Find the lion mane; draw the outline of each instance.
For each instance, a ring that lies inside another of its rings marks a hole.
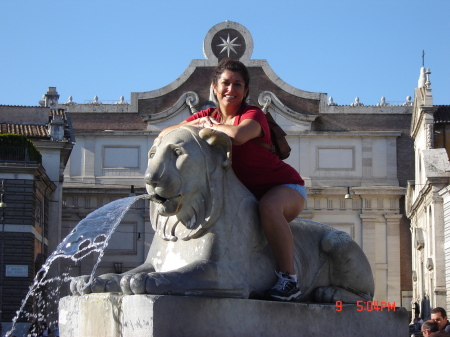
[[[163,140],[154,145],[150,150],[146,179],[154,179],[155,174],[159,174],[157,179],[168,184],[173,180],[182,181],[187,188],[180,186],[182,190],[177,197],[178,204],[174,212],[162,212],[160,207],[153,207],[150,212],[151,221],[153,228],[158,235],[165,240],[173,241],[182,240],[188,240],[201,236],[221,216],[223,209],[223,198],[224,174],[231,166],[231,139],[224,134],[208,128],[200,130],[190,126],[184,126],[179,129],[173,130],[165,135]],[[155,192],[151,183],[146,185],[150,197],[157,205],[163,201]],[[217,159],[217,155],[213,155],[211,145],[218,149],[219,161]],[[182,155],[190,158],[183,158],[183,165],[177,165]],[[187,148],[186,144],[196,145],[196,149]],[[157,152],[164,155],[164,161],[161,161],[161,156],[156,155]],[[157,173],[160,165],[164,165],[164,169]],[[194,185],[190,178],[200,183]],[[172,147],[174,142],[177,144],[176,148]],[[195,177],[191,174],[195,172]]]

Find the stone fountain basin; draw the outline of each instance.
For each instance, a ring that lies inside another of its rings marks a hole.
[[[408,335],[408,314],[405,308],[399,307],[381,310],[359,311],[361,307],[351,304],[343,304],[342,307],[331,304],[299,303],[285,303],[244,299],[149,295],[128,295],[106,293],[80,296],[69,296],[61,299],[59,309],[59,319],[61,336],[68,337],[88,336],[93,337],[122,337],[209,336],[222,337],[265,336],[293,336],[300,337],[322,336],[331,330],[334,337],[360,336],[362,332],[365,337],[376,336],[403,337]]]

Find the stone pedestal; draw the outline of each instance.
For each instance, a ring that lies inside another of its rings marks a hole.
[[[202,337],[261,336],[306,337],[331,335],[335,337],[360,336],[379,336],[402,337],[408,336],[408,314],[404,308],[389,309],[384,307],[382,311],[358,311],[357,305],[343,305],[340,312],[334,304],[288,303],[222,298],[214,298],[144,295],[123,296],[115,294],[96,294],[83,296],[69,296],[61,299],[59,309],[60,336],[67,337],[87,336],[92,337],[141,337],[189,336]]]

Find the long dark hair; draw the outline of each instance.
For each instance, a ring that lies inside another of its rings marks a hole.
[[[217,87],[218,83],[218,80],[224,71],[227,70],[239,73],[242,77],[244,81],[245,88],[249,88],[250,76],[247,67],[240,61],[228,58],[225,58],[216,66],[213,73],[212,81]],[[249,94],[249,90],[248,90],[243,100],[242,105],[246,104],[245,102]]]

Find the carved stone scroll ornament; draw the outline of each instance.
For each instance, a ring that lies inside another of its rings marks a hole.
[[[309,115],[294,111],[281,102],[279,98],[273,93],[269,91],[262,91],[258,97],[258,103],[262,108],[264,112],[270,111],[280,115],[285,118],[291,121],[298,126],[302,126],[304,130],[311,130],[311,123],[319,116],[315,115]]]
[[[426,135],[426,148],[428,149],[432,149],[433,147],[433,126],[430,124],[424,124],[424,127]]]
[[[189,108],[191,113],[196,112],[194,107],[199,103],[199,98],[197,94],[191,90],[187,92],[183,93],[173,106],[165,110],[158,113],[150,114],[142,114],[141,117],[145,122],[150,123],[154,123],[161,122],[168,119],[172,118],[183,111],[184,109]]]
[[[167,133],[149,152],[149,158],[145,181],[150,200],[150,218],[156,231],[146,261],[139,267],[121,274],[108,274],[97,277],[91,285],[86,284],[89,277],[75,278],[71,284],[72,294],[83,294],[93,292],[122,292],[126,294],[149,294],[247,298],[257,298],[275,283],[277,266],[271,250],[266,241],[259,222],[258,203],[254,196],[239,182],[231,168],[231,141],[226,135],[213,129],[205,128],[201,130],[190,126],[185,126]],[[294,239],[295,251],[295,267],[300,281],[301,301],[313,301],[325,303],[371,301],[374,291],[374,283],[369,262],[360,247],[348,234],[323,224],[305,220],[297,220],[290,223]]]

